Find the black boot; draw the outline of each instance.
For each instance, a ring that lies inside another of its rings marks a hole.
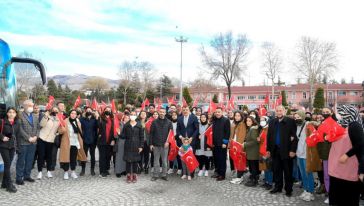
[[[95,176],[95,173],[94,168],[91,168],[91,175],[94,176]]]
[[[6,192],[7,191],[11,193],[16,193],[17,191],[16,187],[12,184],[11,184],[6,188]]]
[[[244,185],[248,187],[255,187],[257,184],[256,180],[252,179],[248,179],[250,180],[246,183]]]
[[[79,173],[80,176],[84,176],[85,174],[85,167],[83,165],[82,168],[80,175]]]

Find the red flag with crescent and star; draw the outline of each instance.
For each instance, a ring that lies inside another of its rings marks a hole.
[[[49,96],[48,102],[46,106],[46,110],[50,110],[52,107],[54,103],[55,99],[53,96]]]
[[[184,162],[191,173],[199,166],[199,163],[196,158],[195,155],[194,155],[192,150],[188,150],[182,157],[181,155],[181,160]]]

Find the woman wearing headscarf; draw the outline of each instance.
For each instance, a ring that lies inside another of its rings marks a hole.
[[[329,201],[330,205],[359,205],[361,184],[359,180],[363,181],[364,173],[364,160],[363,156],[364,148],[364,136],[362,123],[357,109],[350,105],[344,105],[337,108],[337,118],[341,126],[345,128],[345,132],[341,138],[333,142],[330,150],[328,163],[330,180]]]

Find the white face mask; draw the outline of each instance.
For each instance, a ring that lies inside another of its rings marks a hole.
[[[137,117],[138,116],[132,115],[134,116],[130,116],[130,120],[133,121],[135,121]]]
[[[260,124],[260,126],[264,128],[265,127],[267,126],[267,122],[265,121],[261,121]]]
[[[249,115],[255,119],[256,117],[256,115]]]
[[[27,109],[27,113],[32,113],[33,111],[33,107],[28,107]]]

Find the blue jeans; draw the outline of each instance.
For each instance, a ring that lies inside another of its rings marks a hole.
[[[265,183],[270,184],[268,185],[273,185],[273,172],[270,170],[266,170],[264,171],[265,179]]]
[[[299,181],[301,180],[301,176],[300,171],[298,167],[298,161],[297,159],[299,158],[294,158],[293,161],[293,171],[292,176],[293,174],[293,180],[295,181]]]
[[[16,165],[16,179],[17,181],[21,181],[25,178],[30,178],[31,172],[33,165],[32,166],[34,159],[36,149],[36,145],[35,144],[32,144],[28,145],[21,145],[19,150],[18,159]]]
[[[314,182],[313,173],[311,172],[307,172],[306,169],[306,159],[301,158],[297,158],[298,166],[302,179],[303,184],[303,188],[308,192],[313,193],[314,191]]]

